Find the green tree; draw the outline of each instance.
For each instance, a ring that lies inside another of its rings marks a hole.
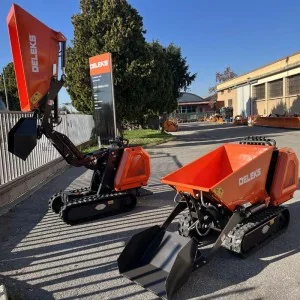
[[[142,19],[138,14],[126,1],[116,0],[98,0],[93,1],[85,0],[80,0],[81,13],[77,14],[72,17],[72,22],[74,26],[74,34],[73,47],[69,47],[67,53],[67,64],[66,68],[67,76],[67,89],[70,95],[75,108],[86,113],[93,113],[93,105],[92,90],[90,84],[90,80],[88,58],[108,51],[112,54],[113,64],[114,88],[116,103],[117,117],[121,118],[125,115],[129,115],[134,114],[133,106],[139,98],[139,91],[133,86],[136,76],[131,72],[137,72],[141,69],[140,62],[144,60],[144,45],[145,43]]]
[[[173,111],[177,106],[177,100],[180,95],[180,91],[185,89],[195,78],[195,74],[191,75],[188,71],[186,59],[182,57],[181,49],[172,44],[165,48],[156,41],[147,44],[144,36],[145,32],[142,19],[138,13],[127,1],[117,0],[80,0],[81,12],[71,17],[74,28],[74,38],[71,45],[67,50],[67,63],[66,70],[67,76],[66,87],[70,95],[73,104],[77,110],[87,113],[93,113],[93,102],[89,71],[89,57],[108,52],[112,53],[113,67],[114,91],[117,120],[138,121],[142,124],[143,116]]]
[[[8,63],[3,69],[3,71],[0,75],[0,90],[5,104],[7,103],[5,94],[4,81],[5,80],[7,95],[8,99],[9,109],[11,111],[20,111],[20,107],[19,98],[16,80],[15,75],[14,66],[12,62]]]

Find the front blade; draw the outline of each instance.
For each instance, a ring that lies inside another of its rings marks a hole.
[[[15,155],[25,161],[35,147],[37,143],[37,118],[21,118],[10,131],[8,135],[8,151]]]
[[[156,225],[134,236],[125,247],[118,260],[119,271],[124,276],[156,294],[161,298],[167,299],[171,299],[172,295],[186,283],[193,270],[193,265],[195,260],[197,249],[196,243],[191,239],[185,238],[175,233],[162,230]]]

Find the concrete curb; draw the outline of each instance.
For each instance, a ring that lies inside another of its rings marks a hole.
[[[8,300],[7,292],[5,286],[2,284],[0,284],[0,300]]]
[[[37,190],[51,180],[62,173],[69,166],[62,157],[57,159],[14,180],[6,184],[0,185],[0,216],[7,212],[13,207],[35,192]]]

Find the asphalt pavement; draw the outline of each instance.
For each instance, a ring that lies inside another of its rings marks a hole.
[[[4,282],[12,299],[107,299],[113,300],[122,299],[159,299],[155,295],[120,275],[117,266],[117,260],[126,242],[136,233],[153,225],[162,223],[174,207],[174,193],[171,188],[160,182],[161,177],[188,163],[224,143],[239,141],[242,137],[250,135],[263,135],[276,139],[278,147],[292,147],[300,159],[300,131],[269,128],[196,123],[180,124],[180,131],[174,133],[176,140],[147,149],[151,157],[152,174],[147,189],[153,192],[153,195],[140,198],[136,209],[128,213],[73,226],[66,225],[57,216],[48,210],[47,203],[52,194],[58,191],[87,185],[92,173],[83,168],[69,168],[61,176],[57,177],[15,207],[0,219],[0,283]],[[298,190],[291,201],[287,203],[290,209],[291,217],[290,226],[286,232],[246,259],[240,259],[222,248],[210,263],[194,272],[186,283],[176,295],[174,299],[239,299],[298,300],[300,296],[300,194]],[[176,219],[170,228],[171,232],[176,230]]]

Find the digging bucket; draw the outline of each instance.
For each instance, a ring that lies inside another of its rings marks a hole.
[[[37,118],[20,118],[19,120],[10,131],[8,135],[8,151],[15,155],[23,160],[27,158],[35,147],[37,143]]]
[[[133,236],[125,247],[118,260],[119,273],[148,290],[154,293],[162,299],[171,299],[172,295],[178,290],[187,282],[189,277],[193,270],[193,267],[197,252],[197,245],[193,239],[186,238],[174,233],[164,230],[158,226],[153,226]]]

